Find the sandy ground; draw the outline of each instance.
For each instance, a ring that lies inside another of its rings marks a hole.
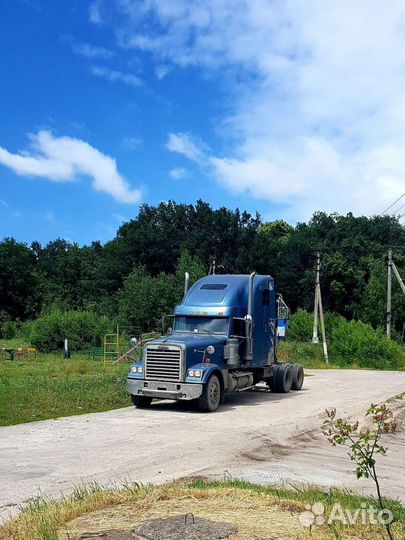
[[[0,428],[0,519],[4,519],[16,511],[18,504],[40,492],[57,497],[62,492],[69,492],[75,484],[96,480],[102,483],[132,481],[161,483],[190,475],[221,477],[228,475],[262,483],[285,482],[295,484],[306,482],[346,487],[370,494],[374,488],[369,481],[357,482],[345,449],[332,447],[321,437],[320,430],[325,407],[336,407],[340,416],[356,416],[363,413],[371,402],[379,402],[405,391],[405,373],[337,370],[308,370],[303,390],[283,395],[266,392],[245,392],[228,396],[225,405],[215,414],[199,413],[191,403],[157,402],[148,410],[129,408]],[[405,473],[404,430],[389,437],[389,453],[380,460],[382,487],[385,494],[405,501]]]

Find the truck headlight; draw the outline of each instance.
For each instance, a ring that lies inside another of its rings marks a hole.
[[[193,369],[190,370],[189,369],[187,373],[189,377],[193,377],[200,378],[202,377],[202,370],[191,370]]]
[[[143,373],[143,369],[142,366],[132,366],[130,370],[132,373],[136,373],[141,374]]]

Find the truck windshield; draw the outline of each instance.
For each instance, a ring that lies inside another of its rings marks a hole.
[[[175,316],[174,331],[181,332],[199,333],[220,334],[228,334],[228,329],[229,319],[225,318],[196,317],[191,316]]]

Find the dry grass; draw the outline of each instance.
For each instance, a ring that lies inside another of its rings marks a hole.
[[[25,540],[36,540],[77,539],[82,533],[111,529],[129,530],[146,520],[185,514],[191,512],[199,517],[232,523],[239,531],[229,538],[236,540],[260,538],[279,539],[357,539],[385,538],[384,530],[379,526],[347,526],[333,530],[329,525],[313,527],[311,531],[300,524],[299,516],[307,504],[324,497],[323,502],[330,500],[331,504],[340,498],[337,490],[326,493],[316,487],[300,491],[256,486],[235,482],[208,484],[202,481],[191,484],[178,483],[161,486],[146,486],[128,485],[117,488],[104,489],[96,484],[78,487],[73,494],[58,501],[39,499],[30,502],[24,512],[20,516],[0,527],[0,539]],[[361,498],[341,491],[341,503],[343,507],[359,507]],[[403,538],[405,530],[403,515],[400,508],[400,520],[394,524],[395,538]]]
[[[256,493],[231,488],[221,491],[214,489],[191,489],[186,487],[172,486],[156,489],[149,492],[142,502],[141,509],[138,500],[98,510],[84,516],[79,517],[67,524],[65,538],[78,538],[83,532],[88,531],[92,532],[110,529],[130,529],[147,520],[185,514],[190,512],[199,517],[234,524],[239,531],[230,537],[236,540],[243,540],[247,538],[298,538],[303,531],[298,519],[299,512],[303,510],[302,505],[290,504],[274,500],[271,496],[260,496]]]

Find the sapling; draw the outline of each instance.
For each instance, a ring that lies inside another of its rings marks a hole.
[[[343,445],[348,447],[350,459],[355,463],[355,471],[357,478],[371,478],[374,482],[376,487],[378,502],[382,511],[386,510],[380,487],[376,466],[376,459],[378,454],[385,455],[388,449],[381,444],[381,436],[385,433],[392,433],[397,429],[392,410],[385,404],[371,405],[366,413],[366,417],[370,422],[359,430],[359,421],[352,421],[342,418],[336,418],[336,408],[326,409],[327,418],[323,423],[323,433],[332,445]],[[394,540],[389,523],[385,523],[386,530],[390,540]]]

